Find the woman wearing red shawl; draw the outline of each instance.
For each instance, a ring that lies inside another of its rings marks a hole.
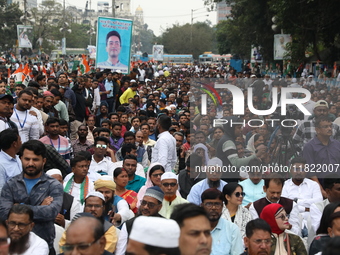
[[[286,233],[285,230],[289,228],[289,224],[288,219],[286,212],[282,206],[282,205],[276,203],[272,203],[272,204],[265,206],[260,215],[260,218],[265,220],[270,226],[273,234],[273,245],[271,249],[271,255],[308,255],[304,244],[302,240],[299,236],[290,233]]]

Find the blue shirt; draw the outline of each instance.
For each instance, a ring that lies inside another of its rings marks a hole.
[[[21,173],[22,171],[22,163],[18,155],[17,154],[15,158],[13,158],[1,149],[0,154],[0,192],[5,183],[12,177],[17,175]]]
[[[207,178],[195,184],[191,189],[189,194],[188,195],[187,200],[192,203],[198,205],[199,205],[202,203],[201,198],[201,194],[206,190],[210,188],[208,183],[208,179]],[[223,191],[223,187],[228,183],[224,182],[226,181],[220,180],[220,184],[218,188],[216,188],[222,192]]]
[[[40,179],[41,178],[32,179],[28,179],[24,177],[24,179],[26,186],[27,192],[29,195],[31,191],[34,186]]]
[[[210,255],[240,255],[244,250],[243,243],[240,231],[237,225],[231,222],[226,220],[227,219],[220,218],[218,223],[216,227],[211,231],[212,241],[212,251]]]
[[[128,190],[132,190],[136,192],[137,193],[138,193],[141,187],[145,185],[146,179],[147,178],[144,178],[138,175],[135,175],[134,179],[128,182],[128,184],[125,188]]]
[[[111,93],[107,94],[107,98],[109,98],[113,97],[114,89],[113,85],[113,81],[111,81],[113,80],[109,81],[106,79],[104,83],[104,84],[106,91],[111,91],[109,92]]]
[[[264,182],[263,178],[258,184],[254,184],[249,178],[245,180],[238,183],[243,187],[243,190],[245,193],[246,194],[244,198],[243,199],[242,206],[245,206],[262,198],[265,197],[265,193],[263,190]]]

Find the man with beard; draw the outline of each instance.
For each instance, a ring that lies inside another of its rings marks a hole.
[[[128,203],[124,199],[120,197],[115,194],[116,185],[111,176],[102,176],[101,178],[94,182],[94,186],[95,190],[103,194],[105,199],[105,207],[104,211],[105,219],[113,223],[114,225],[119,226],[129,219],[134,217],[134,213],[130,209]]]
[[[31,255],[31,254],[48,255],[49,253],[49,249],[46,241],[41,238],[31,231],[34,227],[33,216],[33,211],[29,206],[25,205],[17,204],[12,207],[9,213],[8,218],[6,222],[8,227],[9,235],[11,241],[9,249],[10,254]]]
[[[105,234],[104,235],[106,240],[105,249],[106,250],[112,253],[115,251],[118,238],[117,233],[116,227],[105,219],[105,199],[102,193],[94,191],[95,192],[90,192],[87,196],[85,200],[84,209],[84,213],[78,214],[76,215],[75,219],[72,220],[71,225],[80,217],[77,216],[84,216],[90,214],[99,220],[103,225]],[[62,247],[65,245],[66,240],[66,236],[67,230],[63,234],[59,242],[59,246]]]
[[[75,120],[71,122],[70,123],[71,137],[70,135],[71,140],[75,140],[77,138],[76,135],[78,128],[80,125],[85,123],[86,111],[86,100],[83,94],[84,89],[84,85],[80,82],[74,85],[72,89],[74,92],[76,99],[76,105],[74,106]]]
[[[31,108],[33,100],[33,93],[27,89],[20,91],[17,99],[17,103],[14,107],[14,111],[11,117],[11,121],[15,123],[18,128],[19,134],[23,143],[29,140],[39,140],[39,128],[38,121],[37,117],[31,115],[27,110]]]
[[[222,161],[218,158],[214,157],[208,161],[207,165],[205,169],[199,168],[200,173],[201,172],[206,172],[206,174],[207,178],[197,183],[193,186],[192,187],[189,194],[188,195],[187,199],[188,201],[197,205],[200,205],[202,201],[201,200],[201,196],[204,191],[210,188],[215,188],[221,191],[222,191],[224,186],[227,184],[225,181],[221,180],[222,172],[221,167],[222,169]],[[194,171],[198,172],[196,170],[196,169]]]
[[[53,243],[55,236],[54,220],[61,208],[63,199],[63,190],[62,186],[58,181],[51,177],[47,176],[43,170],[44,165],[46,161],[46,148],[42,142],[36,140],[32,140],[23,144],[19,153],[21,161],[22,161],[23,173],[20,174],[10,179],[4,186],[1,193],[0,204],[0,219],[6,219],[10,210],[15,203],[26,204],[30,206],[34,213],[33,221],[35,224],[33,228],[33,232],[42,238],[49,244],[50,254],[55,254]]]
[[[128,186],[127,184],[126,189],[136,191],[134,192],[138,193],[141,187],[145,185],[146,179],[146,178],[136,175],[137,163],[137,158],[133,155],[126,155],[123,161],[123,168],[127,171],[129,179]]]
[[[202,203],[201,205],[205,210],[207,212],[210,223],[210,227],[212,239],[212,250],[211,255],[238,255],[242,253],[244,249],[243,247],[241,234],[239,229],[237,225],[223,218],[221,218],[223,206],[223,199],[224,197],[222,192],[214,188],[209,188],[203,192],[201,197]]]
[[[309,215],[310,207],[313,203],[317,203],[322,201],[323,199],[320,188],[317,182],[306,178],[306,172],[304,171],[306,160],[301,157],[296,157],[291,162],[291,166],[290,170],[292,178],[285,181],[282,191],[282,196],[294,200],[297,204],[299,209],[299,213],[307,220]]]
[[[206,212],[202,207],[190,203],[185,204],[177,205],[171,215],[171,219],[176,221],[180,227],[181,232],[179,240],[179,246],[181,255],[210,255],[211,251],[212,239],[210,231],[210,222],[208,216]]]
[[[162,208],[160,212],[159,212],[162,216],[166,218],[170,218],[170,216],[175,206],[179,204],[188,203],[188,201],[180,196],[177,196],[176,192],[178,192],[178,176],[175,174],[171,172],[167,172],[161,175],[161,188],[164,193],[164,198],[162,204]]]
[[[185,168],[185,153],[183,147],[182,149],[183,144],[184,136],[182,132],[175,132],[173,135],[176,141],[176,149],[177,159],[174,171],[176,173],[180,172],[178,171]]]
[[[157,139],[155,130],[156,122],[156,118],[150,117],[149,117],[147,121],[148,126],[149,124],[150,129],[149,138],[152,140],[156,141]]]
[[[60,121],[58,118],[54,117],[49,117],[51,118],[48,118],[45,124],[45,131],[47,135],[41,138],[40,141],[45,144],[49,144],[53,146],[62,157],[69,163],[70,163],[70,159],[71,147],[69,143],[67,138],[64,137],[59,135],[60,129]]]
[[[271,250],[272,245],[272,241],[271,236],[272,236],[271,229],[267,222],[262,219],[256,219],[248,222],[246,226],[246,237],[244,237],[244,242],[245,246],[248,250],[240,255],[269,255]]]
[[[171,118],[165,115],[161,115],[157,121],[157,128],[159,132],[158,139],[153,149],[152,154],[152,158],[151,163],[159,162],[164,167],[166,172],[171,172],[174,168],[177,160],[176,149],[176,141],[174,137],[170,134],[168,130],[170,129],[171,125]]]
[[[78,127],[77,135],[78,133],[78,139],[70,143],[72,143],[73,152],[76,153],[77,153],[81,151],[87,151],[92,145],[92,143],[88,140],[87,139],[88,133],[88,129],[86,125],[83,124]]]
[[[141,215],[144,216],[159,217],[163,217],[159,213],[162,207],[162,203],[164,196],[163,192],[158,186],[154,186],[147,189],[141,202],[138,213],[137,217]],[[117,244],[116,255],[125,255],[126,248],[129,234],[131,233],[132,226],[134,221],[137,218],[135,217],[125,222],[125,223],[122,227],[120,234],[118,243]]]

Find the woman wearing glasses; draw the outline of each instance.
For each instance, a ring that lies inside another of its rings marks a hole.
[[[263,219],[270,225],[273,235],[273,244],[271,250],[271,254],[278,255],[295,254],[304,255],[308,255],[304,244],[301,238],[297,235],[285,232],[286,229],[289,229],[288,217],[285,210],[281,204],[273,203],[266,206],[262,211],[259,217]]]
[[[248,209],[244,208],[242,205],[243,199],[245,195],[242,186],[234,182],[232,182],[225,185],[223,189],[224,200],[225,206],[223,210],[222,217],[234,223],[239,227],[243,239],[246,235],[245,230],[247,224],[252,218],[250,213]]]

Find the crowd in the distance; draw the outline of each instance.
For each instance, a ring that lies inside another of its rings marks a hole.
[[[338,173],[340,164],[340,89],[323,82],[322,73],[315,77],[311,74],[302,79],[255,74],[250,71],[237,73],[228,66],[161,67],[151,64],[136,64],[128,75],[101,69],[84,75],[49,66],[45,75],[38,64],[33,67],[32,78],[26,86],[12,78],[0,81],[0,250],[6,254],[117,254],[174,254],[191,255],[196,254],[231,255],[250,254],[338,254],[340,233],[340,178]],[[297,88],[308,89],[312,97],[302,104],[312,115],[304,115],[298,107],[289,104],[285,117],[280,111],[282,97],[301,100],[307,96],[293,89]],[[244,102],[226,89],[214,89],[214,83],[234,85],[243,92]],[[253,113],[271,109],[274,96],[272,91],[277,91],[278,108],[265,115]],[[202,114],[202,94],[208,94],[206,114]],[[283,119],[290,119],[286,124],[295,127],[283,128],[280,124]],[[250,92],[249,87],[252,91],[251,106],[247,99]],[[282,94],[283,88],[288,88],[288,94]],[[244,110],[242,116],[234,113]]]

